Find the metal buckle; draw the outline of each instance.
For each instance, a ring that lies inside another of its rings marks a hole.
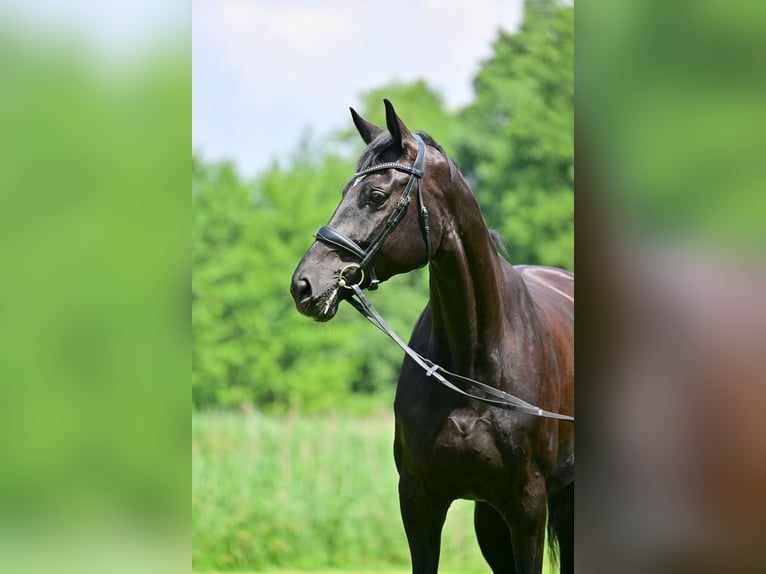
[[[364,270],[357,264],[349,264],[342,268],[339,274],[338,285],[339,287],[348,289],[352,289],[354,284],[348,284],[345,279],[344,275],[348,269],[352,269],[359,270],[361,276],[359,282],[355,285],[360,285],[364,280]]]

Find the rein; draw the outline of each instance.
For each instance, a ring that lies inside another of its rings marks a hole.
[[[510,394],[470,378],[453,373],[421,355],[404,343],[401,339],[387,324],[362,291],[358,284],[350,285],[357,299],[352,298],[346,299],[359,313],[390,338],[417,364],[425,371],[427,376],[432,377],[446,387],[466,397],[508,410],[513,410],[535,416],[570,421],[574,422],[574,417],[545,410]],[[465,389],[449,381],[446,377],[450,377],[460,380],[469,387],[474,387],[495,398],[489,398],[473,394]]]
[[[536,416],[574,422],[574,417],[544,410],[519,398],[480,382],[448,371],[439,365],[421,355],[404,343],[401,339],[387,324],[360,288],[365,278],[365,269],[370,273],[370,290],[377,289],[379,282],[376,277],[371,262],[385,240],[404,216],[409,206],[413,187],[417,184],[420,221],[428,256],[425,265],[431,258],[431,246],[428,222],[428,215],[422,195],[421,182],[424,173],[425,153],[425,143],[418,134],[412,134],[418,143],[418,154],[412,166],[395,162],[378,164],[355,173],[353,186],[364,176],[374,172],[391,169],[410,173],[410,178],[395,207],[379,234],[372,240],[367,249],[326,225],[320,227],[315,235],[316,240],[341,249],[360,259],[359,263],[348,264],[339,272],[338,287],[353,290],[355,296],[346,299],[359,313],[390,338],[418,365],[424,370],[427,376],[432,377],[446,387],[466,397],[498,407]],[[345,273],[358,270],[360,274],[359,280],[350,284]],[[493,398],[474,394],[462,387],[473,387]],[[461,387],[446,378],[453,378],[462,382]]]

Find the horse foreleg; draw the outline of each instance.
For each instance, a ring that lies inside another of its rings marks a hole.
[[[428,493],[420,481],[404,474],[400,476],[399,487],[399,493],[401,514],[410,550],[413,574],[436,574],[439,560],[441,535],[442,529],[450,502],[434,500]]]
[[[515,574],[515,569],[510,534],[507,524],[498,511],[485,502],[475,502],[474,525],[477,538],[480,548],[485,559],[490,566],[494,574]]]
[[[501,511],[509,526],[516,574],[539,574],[542,570],[545,547],[545,530],[547,511],[547,499],[544,481],[540,478],[530,478],[525,488],[523,498],[512,506]]]

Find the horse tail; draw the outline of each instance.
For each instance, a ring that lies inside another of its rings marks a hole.
[[[554,567],[558,565],[560,558],[560,546],[558,534],[558,526],[556,514],[553,503],[552,505],[549,500],[548,509],[547,532],[547,541],[550,560]]]
[[[547,528],[549,555],[553,564],[558,564],[561,574],[574,572],[574,483],[572,482],[562,490],[548,497],[548,517]]]

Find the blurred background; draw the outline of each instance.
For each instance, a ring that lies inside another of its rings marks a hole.
[[[193,566],[194,570],[267,569],[409,570],[409,552],[398,510],[397,477],[393,461],[393,396],[403,353],[346,305],[332,322],[319,325],[298,314],[289,292],[290,277],[318,227],[328,221],[364,147],[347,111],[350,105],[374,123],[385,126],[383,98],[389,98],[410,129],[426,131],[440,143],[470,181],[489,224],[504,236],[512,262],[545,263],[573,270],[573,64],[573,6],[538,0],[526,2],[394,2],[383,9],[372,3],[236,2],[200,3],[193,16],[194,78],[192,213],[192,489]],[[426,269],[389,280],[372,297],[392,327],[406,339],[428,298]],[[473,534],[472,505],[456,503],[445,528],[442,568],[454,572],[487,571]]]
[[[400,11],[420,16],[387,21],[378,11],[365,21],[361,7],[329,4],[342,25],[330,27],[314,7],[288,19],[293,3],[211,2],[186,2],[36,1],[0,4],[0,413],[0,572],[136,572],[291,568],[406,568],[406,547],[396,508],[390,407],[398,356],[377,333],[346,312],[325,326],[298,317],[287,294],[290,273],[318,225],[326,222],[360,148],[346,115],[349,105],[382,124],[382,99],[389,96],[410,127],[430,132],[470,179],[489,223],[504,234],[512,262],[543,262],[572,268],[572,6],[545,2],[472,4],[417,2]],[[581,572],[763,572],[766,564],[766,445],[764,441],[764,252],[766,93],[764,6],[755,1],[685,2],[580,0],[577,4],[577,308],[578,438],[577,563]],[[425,276],[411,273],[381,288],[375,299],[397,330],[406,334],[425,299]],[[455,506],[445,529],[445,566],[448,571],[486,571],[476,553],[467,507]],[[247,68],[246,91],[235,91],[226,79]],[[192,141],[192,210],[188,201],[188,141]],[[188,435],[190,358],[192,369],[192,450]],[[268,38],[264,48],[237,44],[243,38]],[[279,52],[293,56],[291,67],[279,68]],[[334,86],[347,91],[336,99],[324,91]],[[360,60],[341,60],[348,53],[369,55]],[[193,336],[189,337],[190,274]],[[216,73],[201,84],[205,65]]]
[[[0,365],[0,572],[166,572],[188,568],[188,474],[189,256],[188,147],[191,136],[191,58],[189,46],[190,9],[184,2],[74,2],[0,2]]]
[[[766,8],[759,2],[669,2],[649,1],[586,1],[577,3],[577,216],[578,303],[576,332],[578,429],[577,564],[581,572],[680,573],[766,572],[766,434],[763,427],[766,386],[764,363],[766,316],[766,275],[764,267],[766,187],[763,152],[766,147],[766,70],[762,56],[766,51]]]

